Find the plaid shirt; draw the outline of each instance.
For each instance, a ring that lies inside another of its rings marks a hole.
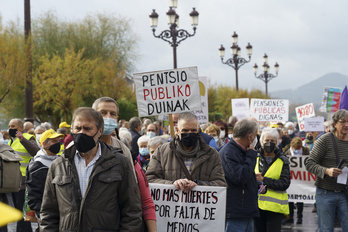
[[[99,144],[96,155],[90,163],[86,166],[86,162],[84,158],[82,157],[81,156],[78,151],[76,151],[76,155],[74,156],[74,160],[76,168],[78,173],[80,186],[82,197],[86,196],[85,195],[85,192],[87,188],[90,176],[97,160],[101,157],[101,147]]]

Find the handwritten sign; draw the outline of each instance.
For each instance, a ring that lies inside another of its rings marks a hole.
[[[287,190],[288,198],[289,202],[294,202],[315,203],[316,189],[314,185],[316,179],[315,175],[307,171],[305,167],[305,163],[309,156],[292,156],[288,159],[290,160],[290,170],[291,182],[290,186]]]
[[[136,95],[138,108],[138,112],[140,117],[164,114],[180,113],[190,111],[201,110],[201,104],[199,88],[198,75],[197,67],[188,67],[190,68],[185,68],[151,72],[134,74],[134,81],[136,89]]]
[[[225,231],[226,190],[226,187],[197,186],[192,190],[190,192],[186,193],[177,189],[172,185],[157,184],[151,183],[149,184],[152,198],[155,204],[156,211],[157,227],[157,231],[189,231],[210,232],[212,231],[221,232]]]
[[[202,110],[193,112],[197,117],[198,124],[199,123],[205,123],[209,121],[208,102],[208,84],[207,77],[203,76],[200,76],[199,79],[199,87],[200,91],[201,103]]]
[[[304,118],[304,126],[306,131],[310,131],[317,132],[315,131],[321,132],[319,131],[324,131],[324,117],[314,117],[312,118]]]
[[[295,108],[296,113],[299,125],[299,127],[300,131],[304,131],[304,130],[308,131],[308,129],[305,129],[304,120],[304,118],[313,117],[315,116],[315,113],[313,103],[308,103],[310,104],[303,105]]]
[[[250,98],[237,98],[235,99],[231,99],[232,107],[232,115],[237,117],[238,119],[238,120],[249,117],[250,116],[249,99]]]
[[[250,112],[250,116],[255,118],[259,121],[288,121],[289,109],[289,100],[285,99],[251,99]]]

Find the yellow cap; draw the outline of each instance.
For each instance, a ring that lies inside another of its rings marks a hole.
[[[61,122],[59,125],[59,128],[63,128],[67,127],[70,128],[71,126],[65,122]]]
[[[65,135],[56,133],[53,129],[50,129],[46,131],[41,135],[40,140],[40,144],[41,146],[43,142],[48,139],[51,139],[64,136]]]
[[[271,124],[270,127],[273,128],[278,128],[278,125],[276,124]]]
[[[0,203],[0,227],[7,225],[7,224],[13,222],[18,221],[23,217],[22,212],[8,205],[1,202]]]

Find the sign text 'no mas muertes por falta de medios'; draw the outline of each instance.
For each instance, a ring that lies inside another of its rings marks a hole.
[[[197,110],[201,110],[201,100],[199,88],[199,81],[197,67],[190,67],[186,68],[149,72],[134,74],[134,81],[136,89],[136,93],[139,116],[141,117],[165,114],[169,114],[185,112],[189,112]]]

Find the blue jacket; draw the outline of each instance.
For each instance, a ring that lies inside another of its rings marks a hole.
[[[256,178],[254,171],[256,163],[257,153],[256,151],[252,150],[245,151],[232,139],[219,151],[225,176],[228,185],[227,192],[226,218],[236,218],[259,217],[258,200],[257,191],[258,193],[258,188]]]

